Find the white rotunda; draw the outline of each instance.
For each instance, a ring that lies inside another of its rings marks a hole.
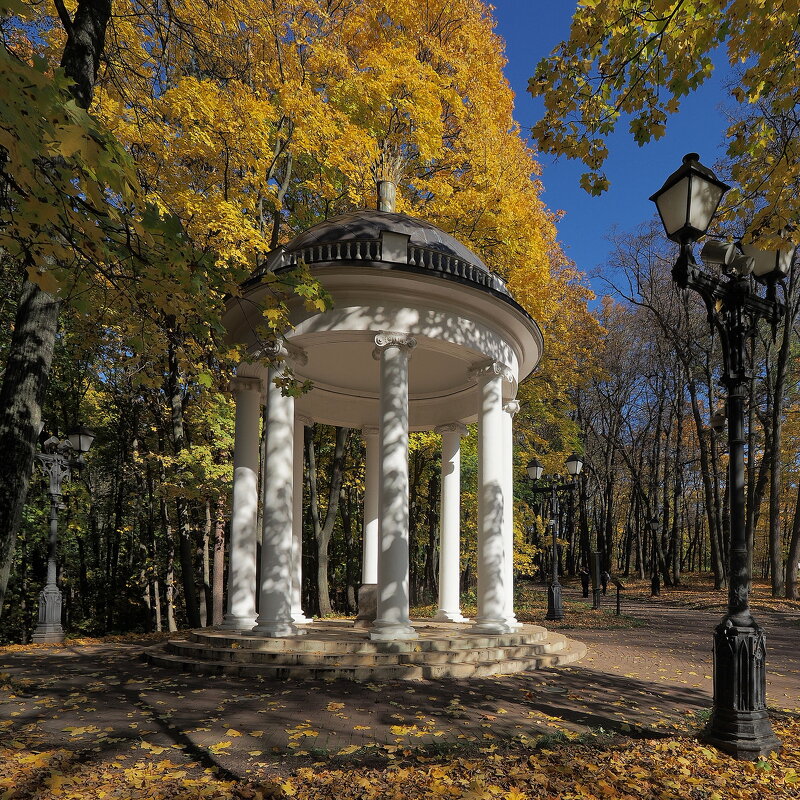
[[[359,624],[367,625],[372,641],[412,640],[418,635],[409,618],[408,431],[434,430],[442,434],[441,540],[438,622],[464,623],[459,604],[460,441],[469,422],[479,423],[477,613],[469,631],[478,634],[507,634],[519,627],[513,610],[512,429],[518,383],[534,370],[542,354],[542,335],[535,321],[511,296],[502,278],[489,270],[477,255],[433,224],[390,210],[361,210],[320,222],[271,254],[264,268],[278,274],[303,261],[333,298],[332,310],[309,312],[299,297],[290,302],[291,325],[279,350],[265,351],[257,336],[268,288],[258,273],[242,286],[241,297],[230,299],[224,319],[230,341],[246,345],[250,360],[240,365],[231,387],[236,399],[234,481],[227,611],[222,628],[267,637],[292,637],[307,620],[300,606],[302,463],[302,426],[317,422],[361,429],[366,442],[366,473],[362,585],[359,595]],[[262,403],[267,409],[262,531],[256,530],[259,493],[259,424]],[[276,382],[289,366],[297,379],[310,381],[314,388],[298,398],[284,395]],[[256,537],[261,541],[260,586],[256,586]]]

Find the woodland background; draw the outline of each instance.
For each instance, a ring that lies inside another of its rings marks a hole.
[[[556,238],[556,217],[539,199],[538,165],[512,116],[513,96],[503,76],[503,51],[487,6],[477,0],[415,2],[358,0],[23,2],[0,0],[3,114],[0,130],[0,364],[3,368],[0,410],[0,639],[22,642],[30,635],[45,574],[48,501],[45,482],[32,463],[40,423],[42,439],[81,422],[99,433],[85,470],[70,483],[60,522],[60,576],[68,632],[90,634],[209,625],[221,619],[231,475],[233,403],[225,388],[242,354],[224,345],[220,319],[225,300],[273,247],[328,216],[375,204],[372,166],[382,157],[400,165],[398,210],[428,219],[466,243],[507,280],[514,295],[541,325],[547,342],[543,364],[520,388],[516,432],[516,577],[543,578],[548,568],[546,509],[535,502],[524,466],[535,454],[553,475],[576,448],[587,460],[573,504],[562,507],[562,569],[573,576],[595,548],[610,572],[646,576],[657,570],[666,586],[679,585],[683,572],[708,572],[717,588],[726,584],[726,437],[711,424],[725,407],[717,383],[720,354],[699,304],[676,290],[668,274],[674,254],[655,228],[616,235],[614,260],[604,268],[608,294],[596,303],[584,275],[564,257]],[[756,575],[771,580],[774,594],[796,598],[800,541],[799,444],[796,328],[800,291],[796,260],[785,289],[788,311],[777,331],[762,330],[753,354],[749,410],[748,517]],[[307,430],[304,511],[304,609],[311,614],[352,613],[360,574],[364,447],[358,431],[317,425]],[[411,601],[422,605],[436,600],[440,437],[427,432],[411,437]],[[462,589],[468,594],[475,579],[475,431],[463,443]],[[297,292],[318,309],[330,301],[301,270],[274,290],[264,321],[265,340],[282,330],[287,294]],[[745,188],[729,227],[767,220],[775,198],[747,194],[746,157],[762,157],[753,148],[724,166]],[[564,136],[554,117],[537,131],[538,145],[601,165],[598,148]],[[792,161],[794,107],[760,114],[772,136],[764,151]],[[532,91],[550,91],[554,106],[582,93],[549,75],[543,62],[532,82]],[[578,38],[551,63],[564,67],[587,43]],[[632,44],[615,41],[613,25],[602,33],[620,52]],[[592,177],[586,188],[601,191],[603,179]],[[588,102],[583,116],[602,111]]]

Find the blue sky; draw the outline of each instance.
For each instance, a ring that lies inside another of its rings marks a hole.
[[[679,165],[685,152],[698,152],[702,162],[710,166],[724,155],[725,120],[719,109],[725,98],[723,79],[715,73],[696,93],[684,99],[679,112],[668,118],[666,136],[639,148],[623,125],[609,141],[609,157],[604,168],[612,188],[597,199],[590,196],[579,187],[579,176],[586,170],[582,163],[539,154],[538,159],[543,167],[544,201],[551,210],[563,210],[565,214],[558,227],[560,240],[568,256],[585,272],[591,275],[602,269],[609,246],[605,238],[616,224],[621,231],[632,230],[655,215],[655,206],[647,199]],[[568,36],[571,19],[576,3],[572,0],[494,0],[498,34],[506,41],[506,75],[516,95],[515,117],[528,137],[530,127],[542,114],[543,104],[526,93],[527,82],[537,62]],[[609,292],[596,278],[592,284],[598,294]]]

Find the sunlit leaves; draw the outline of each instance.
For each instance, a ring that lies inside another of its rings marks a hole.
[[[626,120],[634,140],[641,145],[664,135],[668,116],[680,110],[681,99],[703,84],[725,58],[737,77],[729,95],[739,107],[727,132],[728,155],[734,160],[733,179],[743,186],[733,209],[739,217],[751,222],[756,235],[769,237],[798,219],[797,188],[800,183],[796,110],[800,102],[797,64],[800,41],[797,28],[798,2],[778,4],[733,0],[711,3],[692,3],[670,0],[628,3],[624,0],[594,0],[578,4],[569,38],[538,64],[529,84],[530,93],[544,97],[546,112],[533,131],[542,150],[582,160],[592,171],[580,183],[591,194],[605,189],[599,173],[606,156],[594,150],[597,142],[612,132],[621,118]]]

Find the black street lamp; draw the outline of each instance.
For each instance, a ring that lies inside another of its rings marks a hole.
[[[65,507],[62,501],[62,485],[70,480],[72,468],[82,469],[84,465],[84,455],[91,447],[95,435],[89,428],[79,427],[70,431],[64,441],[52,436],[42,444],[42,452],[35,454],[49,480],[48,494],[50,499],[50,506],[47,575],[46,584],[39,596],[38,624],[32,635],[32,642],[63,642],[64,632],[61,623],[62,594],[57,584],[57,559],[58,511]],[[79,453],[75,459],[72,455],[73,451]]]
[[[793,252],[784,250],[764,252],[744,246],[738,254],[736,246],[708,240],[701,252],[703,262],[721,271],[716,275],[703,271],[695,260],[691,245],[705,234],[722,197],[729,187],[698,161],[697,153],[686,154],[682,165],[650,199],[655,202],[668,237],[680,245],[680,253],[671,274],[678,287],[695,290],[704,300],[710,324],[720,334],[724,371],[720,381],[727,392],[729,471],[728,487],[730,532],[728,610],[714,632],[714,697],[712,715],[704,737],[710,743],[737,758],[753,760],[781,747],[772,730],[766,707],[765,636],[750,612],[749,597],[751,580],[745,524],[744,403],[749,374],[746,365],[747,348],[762,317],[774,326],[784,312],[784,307],[776,298],[775,284],[788,273]],[[766,285],[766,296],[760,295],[756,283]]]
[[[651,596],[660,596],[660,583],[658,557],[657,542],[656,538],[660,529],[661,525],[659,518],[653,517],[648,524],[650,528],[652,536],[651,545],[651,558],[652,562],[651,569]]]
[[[548,607],[546,615],[546,620],[560,620],[564,617],[561,589],[558,577],[558,553],[557,548],[559,511],[558,507],[559,493],[573,490],[576,485],[575,477],[580,474],[583,464],[583,460],[578,454],[573,454],[565,461],[567,470],[572,479],[569,483],[559,484],[556,479],[560,476],[553,476],[548,486],[538,487],[533,487],[532,492],[544,495],[549,494],[551,498],[551,518],[550,523],[552,534],[552,579],[548,591]],[[534,457],[527,465],[527,471],[530,478],[536,483],[541,479],[543,471],[543,465]]]

